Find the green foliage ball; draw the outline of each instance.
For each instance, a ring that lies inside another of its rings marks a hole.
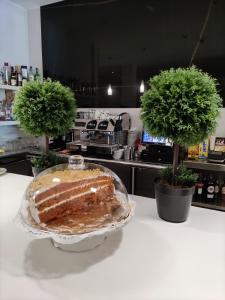
[[[16,95],[13,107],[13,114],[20,123],[20,125],[24,131],[35,136],[45,135],[54,137],[63,134],[69,130],[72,126],[76,111],[76,102],[72,91],[58,82],[49,80],[41,82],[39,81],[32,81],[25,84],[16,94]]]
[[[181,165],[180,165],[177,170],[175,175],[173,175],[173,171],[171,166],[166,167],[166,168],[161,171],[161,176],[162,180],[168,184],[185,188],[186,187],[190,187],[194,186],[198,178],[198,174],[193,172],[193,170],[188,169],[185,167]]]
[[[219,114],[219,109],[222,105],[222,100],[217,91],[217,81],[209,75],[200,70],[195,67],[189,68],[180,68],[163,71],[158,75],[151,78],[148,83],[150,87],[143,95],[141,99],[141,117],[147,131],[155,136],[165,137],[171,139],[174,143],[185,146],[197,144],[202,141],[214,132],[217,124],[216,120]]]

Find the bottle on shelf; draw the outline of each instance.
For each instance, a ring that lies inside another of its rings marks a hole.
[[[220,192],[220,187],[219,180],[217,179],[215,180],[214,191],[214,195],[215,203],[218,204]]]
[[[39,74],[39,70],[37,67],[36,69],[34,77],[35,82],[36,81],[40,81],[41,79],[40,72]]]
[[[22,85],[24,85],[28,80],[28,73],[27,66],[21,66],[22,81]]]
[[[221,205],[224,206],[225,206],[225,179],[224,182],[221,188]]]
[[[34,74],[32,66],[31,65],[29,71],[29,75],[28,78],[29,76],[29,81],[34,81]]]
[[[3,69],[4,71],[4,84],[9,85],[10,81],[9,83],[10,76],[9,71],[9,67],[8,62],[5,62],[4,65]]]
[[[22,78],[21,67],[19,66],[17,66],[17,86],[22,86]]]
[[[5,112],[4,101],[2,100],[0,100],[0,121],[5,121]]]
[[[196,186],[195,201],[198,202],[203,202],[204,198],[203,200],[204,197],[203,192],[204,184],[202,176],[202,174],[200,173],[197,181]]]
[[[0,71],[0,85],[3,85],[4,83],[4,75],[3,68],[1,68]]]
[[[208,181],[208,177],[205,175],[204,174],[202,181],[203,181],[203,185],[202,198],[202,202],[206,202],[207,196],[207,191]]]
[[[5,110],[5,119],[6,121],[10,121],[11,119],[11,105],[8,103],[6,103]]]
[[[208,203],[213,203],[214,201],[214,189],[215,191],[214,181],[212,176],[211,174],[207,183],[206,192],[206,199]]]
[[[16,67],[15,70],[12,66],[11,68],[11,78],[10,82],[11,86],[16,86],[17,84],[17,80]]]
[[[141,143],[141,138],[140,140],[139,134],[136,139],[134,145],[135,143],[135,151],[138,151],[139,147]]]

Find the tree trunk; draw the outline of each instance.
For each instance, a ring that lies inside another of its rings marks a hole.
[[[176,174],[178,165],[179,151],[179,146],[178,144],[174,144],[173,157],[173,176]]]
[[[41,137],[40,147],[41,151],[47,154],[49,151],[49,140],[48,136],[45,135]]]

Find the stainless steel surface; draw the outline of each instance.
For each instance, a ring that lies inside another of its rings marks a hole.
[[[208,159],[207,161],[211,163],[219,163],[223,164],[224,163],[224,159],[220,160],[216,159]]]

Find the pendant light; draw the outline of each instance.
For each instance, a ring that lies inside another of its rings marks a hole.
[[[145,89],[144,81],[142,79],[140,86],[140,93],[144,93]]]
[[[112,96],[112,88],[110,83],[107,90],[107,92],[108,96]]]

